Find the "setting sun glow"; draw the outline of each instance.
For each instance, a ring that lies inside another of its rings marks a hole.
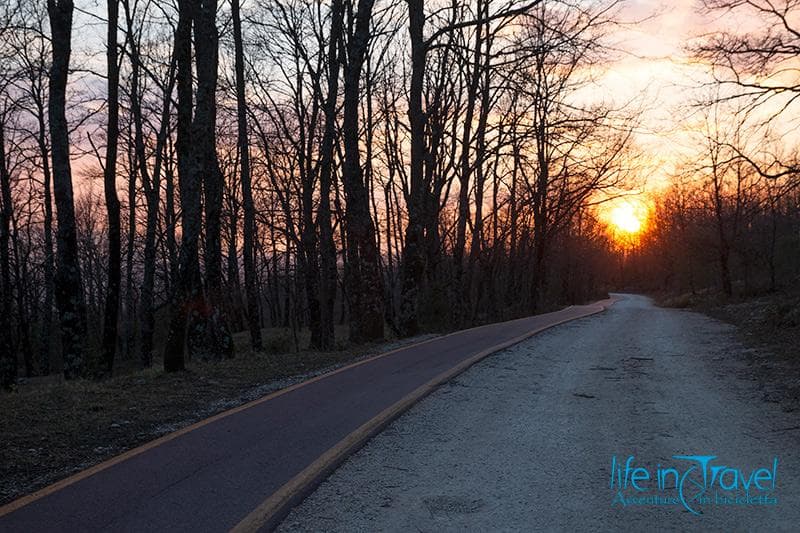
[[[637,213],[634,206],[626,203],[613,208],[610,214],[610,218],[617,231],[632,234],[638,233],[642,229],[643,221]]]
[[[617,197],[601,205],[599,211],[600,217],[605,223],[610,236],[619,243],[630,244],[633,240],[637,240],[646,229],[650,210],[647,201],[643,198],[638,196]]]

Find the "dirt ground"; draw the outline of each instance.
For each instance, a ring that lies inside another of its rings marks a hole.
[[[753,297],[725,298],[718,294],[708,293],[658,298],[659,303],[666,307],[686,308],[698,311],[736,326],[736,335],[750,350],[747,355],[749,369],[757,380],[765,402],[779,404],[784,411],[793,412],[800,410],[800,290],[790,290],[771,293]]]
[[[284,351],[258,354],[239,349],[236,359],[214,363],[189,363],[187,372],[166,374],[158,368],[130,373],[101,382],[81,381],[66,383],[58,375],[21,383],[15,392],[0,394],[0,505],[4,504],[132,448],[225,410],[356,360],[429,337],[425,336],[354,347],[345,345],[334,352],[292,351],[285,331],[265,330],[266,344]],[[346,332],[337,332],[338,338],[346,338]]]

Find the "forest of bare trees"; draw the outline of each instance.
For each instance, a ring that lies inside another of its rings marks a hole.
[[[696,149],[675,168],[668,187],[654,199],[651,227],[628,257],[629,280],[660,291],[699,293],[713,287],[728,298],[752,295],[784,289],[796,290],[800,275],[800,155],[797,150],[797,100],[800,95],[800,80],[797,76],[797,62],[800,57],[800,4],[794,2],[707,0],[701,3],[705,13],[731,21],[731,26],[747,20],[749,31],[722,30],[692,44],[690,52],[708,66],[712,81],[707,85],[708,95],[694,104],[691,116],[691,141]]]
[[[635,186],[637,172],[636,116],[630,107],[597,92],[595,77],[615,52],[606,38],[616,30],[620,2],[613,0],[571,1],[271,0],[266,2],[109,0],[101,5],[65,0],[0,0],[0,287],[0,381],[7,388],[18,378],[61,372],[66,379],[110,376],[120,365],[182,370],[189,360],[211,361],[235,357],[234,336],[245,331],[253,351],[262,352],[264,328],[309,329],[311,349],[329,351],[340,344],[335,325],[348,325],[348,341],[359,343],[519,317],[598,296],[619,280],[618,247],[600,219],[595,205]],[[798,220],[797,157],[768,127],[775,116],[791,112],[799,85],[750,82],[749,73],[782,70],[781,60],[797,60],[800,38],[780,9],[758,11],[767,24],[786,23],[785,32],[708,37],[693,53],[713,67],[716,91],[696,123],[698,154],[675,171],[671,186],[655,200],[649,224],[629,256],[640,283],[681,290],[716,285],[731,295],[741,283],[774,287],[797,277]],[[709,10],[744,9],[752,2],[707,2]],[[775,101],[782,107],[777,113],[753,113]]]

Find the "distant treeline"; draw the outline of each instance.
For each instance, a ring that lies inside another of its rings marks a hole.
[[[795,289],[800,281],[800,157],[797,131],[797,100],[800,95],[800,78],[795,67],[800,56],[800,6],[792,0],[765,2],[742,2],[731,0],[705,0],[699,4],[703,14],[718,18],[729,30],[705,35],[687,47],[698,65],[706,65],[712,82],[704,85],[709,95],[688,106],[685,122],[691,147],[676,166],[667,189],[656,197],[648,231],[630,249],[621,272],[623,284],[668,292],[696,293],[711,290],[728,297],[743,297],[767,291]],[[734,21],[748,21],[738,29]]]
[[[696,293],[711,289],[727,296],[743,297],[776,290],[795,289],[800,279],[800,193],[796,180],[765,178],[741,166],[730,165],[718,170],[717,179],[707,177],[699,183],[677,180],[665,193],[656,199],[651,229],[644,234],[639,244],[628,252],[624,284],[671,293]]]

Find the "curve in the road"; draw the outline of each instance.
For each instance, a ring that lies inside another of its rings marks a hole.
[[[7,531],[79,531],[103,529],[126,530],[216,531],[233,527],[239,532],[271,528],[345,458],[396,417],[435,388],[483,358],[553,326],[603,311],[614,299],[583,306],[573,306],[559,311],[460,331],[394,350],[344,367],[225,412],[137,448],[0,508],[0,529]]]

